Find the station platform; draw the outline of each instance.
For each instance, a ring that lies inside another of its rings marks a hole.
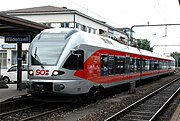
[[[26,89],[22,89],[22,91],[18,91],[17,88],[17,84],[7,84],[9,88],[0,88],[0,102],[6,101],[7,100],[13,98],[19,97],[23,95],[27,95],[28,94]]]
[[[170,121],[180,121],[180,103],[172,116]]]

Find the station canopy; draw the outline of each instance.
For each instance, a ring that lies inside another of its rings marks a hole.
[[[31,37],[32,38],[41,31],[45,29],[50,28],[50,27],[34,22],[27,20],[12,16],[5,14],[1,12],[0,13],[0,36],[11,35],[30,35]]]

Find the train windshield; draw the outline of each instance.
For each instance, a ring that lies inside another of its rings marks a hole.
[[[63,50],[68,40],[64,38],[68,34],[66,33],[43,33],[34,39],[32,43],[31,55],[31,59],[32,65],[55,65],[57,62],[62,53]]]

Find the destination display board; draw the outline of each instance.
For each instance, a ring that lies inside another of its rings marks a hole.
[[[30,36],[28,35],[7,35],[9,36],[5,36],[5,43],[30,43],[31,39],[30,41]]]

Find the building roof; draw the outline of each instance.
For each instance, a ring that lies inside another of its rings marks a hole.
[[[105,26],[108,26],[110,28],[116,29],[115,28],[106,24],[106,22],[99,20],[98,20],[87,15],[76,10],[70,9],[69,9],[66,7],[60,7],[50,6],[51,5],[47,6],[34,7],[30,8],[20,9],[13,10],[3,11],[1,12],[9,15],[17,16],[19,15],[23,15],[38,14],[36,15],[41,14],[45,14],[49,13],[47,14],[53,13],[51,14],[56,13],[68,13],[66,14],[70,13],[74,13],[80,15],[84,17],[92,20],[96,22]]]
[[[91,20],[96,22],[111,29],[118,31],[121,33],[123,32],[121,31],[120,31],[114,27],[110,26],[111,25],[106,24],[106,22],[99,20],[96,19],[87,15],[76,10],[70,9],[69,9],[66,7],[58,7],[52,6],[48,5],[50,6],[45,6],[35,7],[22,9],[12,10],[6,11],[2,11],[2,13],[7,13],[5,14],[16,16],[20,15],[24,15],[37,14],[35,15],[42,14],[52,14],[56,13],[56,14],[60,13],[59,14],[63,13],[70,14],[68,13],[73,14],[77,14]]]
[[[5,35],[17,33],[20,34],[20,33],[22,34],[26,33],[27,34],[36,34],[43,30],[44,29],[50,28],[50,27],[42,25],[42,24],[37,23],[27,20],[23,19],[8,15],[5,14],[0,12],[0,36],[4,36]]]
[[[13,10],[5,11],[1,11],[4,13],[9,13],[7,14],[14,13],[14,14],[17,13],[30,13],[45,12],[62,12],[67,11],[65,12],[70,11],[74,11],[76,10],[67,9],[66,7],[62,7],[48,6],[39,6],[41,7],[36,7],[21,9]]]

